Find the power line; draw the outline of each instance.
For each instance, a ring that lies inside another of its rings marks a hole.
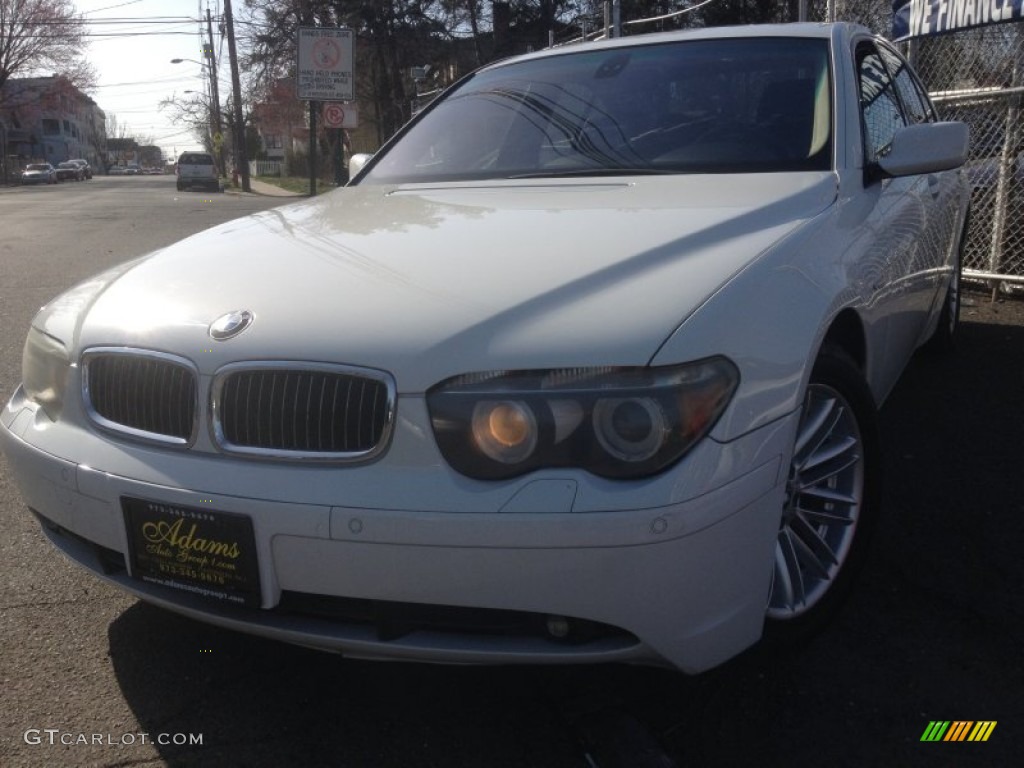
[[[167,84],[197,79],[200,76],[190,75],[154,80],[148,80],[117,83],[105,83],[93,86],[95,88],[124,87],[125,86]]]
[[[84,12],[83,15],[87,15],[89,14],[96,13],[108,10],[112,10],[118,8],[136,4],[143,0],[129,0],[126,2],[115,5],[93,10]]]
[[[127,24],[131,23],[146,24],[169,24],[196,23],[197,19],[187,16],[154,16],[150,17],[107,17],[95,19],[77,19],[73,18],[55,19],[38,19],[31,22],[31,26],[100,26],[108,24]],[[12,27],[25,25],[25,22],[11,21],[5,21],[2,25]]]

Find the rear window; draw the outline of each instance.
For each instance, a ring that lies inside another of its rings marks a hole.
[[[213,159],[211,155],[205,154],[183,154],[179,160],[179,164],[192,165],[213,165]]]

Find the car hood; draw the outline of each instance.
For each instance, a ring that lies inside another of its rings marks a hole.
[[[732,176],[644,177],[620,181],[556,180],[393,187],[363,185],[234,221],[199,234],[93,281],[74,317],[73,346],[129,345],[186,355],[206,374],[227,362],[245,359],[290,359],[348,363],[391,371],[401,392],[419,392],[445,378],[468,370],[646,364],[677,326],[759,253],[834,202],[837,182],[831,173]],[[255,320],[247,330],[226,342],[213,341],[207,332],[213,320],[235,310],[251,310]],[[44,311],[36,321],[62,339],[59,299],[52,315]]]

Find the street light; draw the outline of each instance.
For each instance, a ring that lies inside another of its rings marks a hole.
[[[210,74],[210,83],[212,99],[211,110],[211,120],[213,131],[212,140],[219,156],[221,176],[226,178],[226,170],[224,158],[223,140],[221,130],[222,123],[220,110],[215,58],[211,54],[209,58]],[[172,58],[169,63],[176,64],[189,62],[204,66],[203,62],[188,58]]]

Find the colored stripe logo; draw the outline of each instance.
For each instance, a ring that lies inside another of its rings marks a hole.
[[[930,721],[920,740],[932,742],[939,741],[988,741],[998,721]]]

